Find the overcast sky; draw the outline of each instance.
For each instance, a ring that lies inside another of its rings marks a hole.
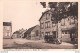
[[[31,1],[27,0],[29,1],[25,1],[21,0],[23,1],[19,1],[13,0],[15,1],[10,0],[12,1],[8,0],[10,1],[4,1],[3,8],[3,21],[6,22],[10,22],[11,20],[12,24],[12,30],[13,32],[22,28],[27,29],[38,24],[39,26],[39,19],[41,16],[42,12],[43,12],[47,9],[45,9],[41,6],[40,2],[36,1]]]

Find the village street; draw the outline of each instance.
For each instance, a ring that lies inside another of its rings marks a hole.
[[[3,41],[4,47],[2,48],[7,49],[76,49],[77,47],[77,45],[75,45],[68,43],[63,42],[62,44],[58,44],[46,43],[44,41],[40,40],[35,40],[37,41],[32,40],[22,39],[4,39]]]

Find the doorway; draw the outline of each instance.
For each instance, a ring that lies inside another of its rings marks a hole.
[[[56,38],[56,31],[51,32],[53,33],[53,37]]]

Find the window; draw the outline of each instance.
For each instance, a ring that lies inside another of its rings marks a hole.
[[[41,32],[41,36],[43,37],[44,36],[44,32]]]
[[[47,24],[48,26],[46,27],[50,28],[50,20]]]
[[[61,25],[64,26],[65,24],[65,19],[62,19]]]
[[[64,31],[62,31],[62,34],[64,34]]]
[[[67,31],[62,31],[62,34],[70,34],[70,31],[66,30]]]
[[[45,23],[45,28],[50,28],[50,21],[46,22]]]
[[[46,20],[47,20],[51,17],[50,13],[46,13]]]
[[[67,31],[65,31],[65,34],[67,34]]]
[[[56,23],[54,22],[52,22],[52,27],[55,27],[56,25]]]
[[[5,32],[5,36],[7,36],[7,32]]]
[[[71,18],[70,20],[70,24],[74,24],[75,22],[74,18]]]
[[[45,32],[45,35],[50,35],[50,32]]]
[[[45,22],[45,28],[47,28],[47,22]]]
[[[49,16],[47,12],[46,16],[46,20],[47,20]]]
[[[68,32],[67,30],[67,34],[70,34],[69,30]]]
[[[10,33],[8,29],[7,32],[7,36],[10,36]]]
[[[10,27],[7,27],[7,30],[10,30]]]
[[[41,29],[45,28],[44,27],[44,24],[42,22],[41,24]]]
[[[4,27],[3,29],[5,32],[6,28],[6,27]]]

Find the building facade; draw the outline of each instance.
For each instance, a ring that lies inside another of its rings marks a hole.
[[[12,34],[12,23],[10,22],[3,22],[3,38],[11,38]]]
[[[12,36],[12,38],[24,38],[24,34],[27,30],[28,29],[24,30],[23,28],[21,29],[20,29],[14,32]]]
[[[78,21],[76,18],[75,20],[73,16],[69,16],[65,18],[61,19],[63,20],[58,21],[58,23],[55,22],[51,20],[52,18],[52,16],[54,20],[54,15],[53,17],[52,15],[52,11],[50,10],[48,10],[43,13],[42,14],[41,18],[39,19],[40,25],[40,34],[42,37],[43,40],[44,38],[44,36],[47,35],[52,35],[56,38],[59,38],[63,40],[61,41],[65,41],[68,42],[72,40],[74,38],[72,37],[77,37],[78,35],[79,34],[75,31],[79,31],[77,30],[78,26]]]
[[[30,28],[24,33],[24,37],[27,39],[34,40],[39,40],[40,38],[40,27],[41,26],[37,25],[35,26],[34,26]]]

